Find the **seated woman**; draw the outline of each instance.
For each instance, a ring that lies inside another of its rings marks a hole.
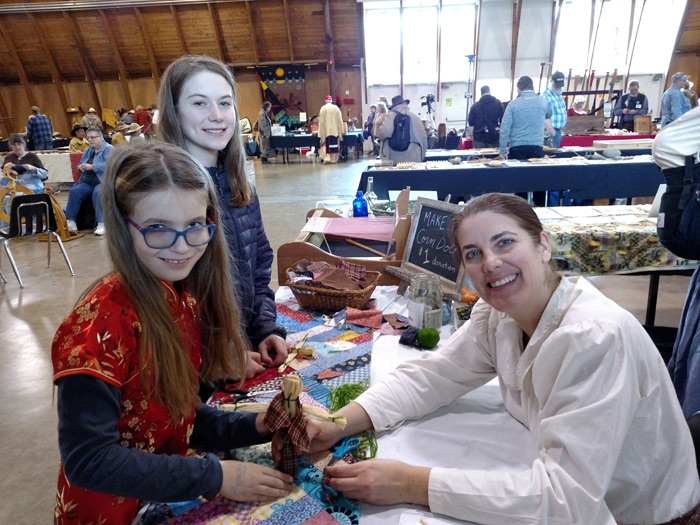
[[[581,95],[577,95],[574,99],[572,106],[567,110],[567,116],[571,117],[582,116],[587,116],[588,112],[584,109],[585,97]]]
[[[35,193],[41,193],[44,187],[43,183],[48,177],[48,173],[40,159],[35,153],[27,151],[25,138],[21,134],[13,133],[10,137],[8,142],[12,152],[5,156],[3,162],[3,169],[10,169],[16,171],[17,175],[17,183],[30,189]],[[0,184],[7,187],[8,181],[4,178]]]
[[[426,415],[497,377],[507,412],[528,429],[540,454],[529,469],[519,472],[496,469],[492,471],[426,467],[379,459],[327,467],[331,487],[349,497],[380,505],[411,503],[429,506],[431,511],[478,523],[614,523],[661,524],[682,516],[700,518],[700,489],[691,438],[665,366],[653,342],[635,318],[597,290],[583,277],[560,277],[552,266],[550,241],[534,211],[525,200],[512,195],[488,194],[472,199],[452,222],[450,232],[467,273],[481,298],[474,308],[471,319],[438,351],[400,365],[392,374],[337,413],[348,418],[344,431],[325,423],[314,423],[312,451],[325,449],[343,437],[367,429],[388,430],[408,419]]]
[[[445,123],[439,123],[437,130],[437,134],[438,140],[436,148],[439,149],[446,149],[447,128]]]

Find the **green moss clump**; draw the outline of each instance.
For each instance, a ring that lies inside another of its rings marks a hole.
[[[436,329],[428,327],[424,327],[418,331],[417,337],[417,341],[420,347],[427,349],[432,349],[436,347],[440,339],[439,333]]]

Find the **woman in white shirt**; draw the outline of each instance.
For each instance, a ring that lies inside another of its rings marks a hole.
[[[540,456],[523,472],[490,471],[419,467],[396,461],[374,460],[326,468],[330,486],[350,497],[378,505],[413,503],[429,506],[431,511],[478,523],[661,524],[677,518],[700,515],[700,489],[691,439],[662,358],[643,328],[633,316],[600,293],[582,277],[561,278],[552,265],[550,240],[528,202],[513,195],[487,194],[471,200],[453,222],[451,232],[466,271],[481,298],[473,310],[471,321],[454,334],[442,349],[399,366],[395,372],[337,413],[349,421],[344,431],[322,423],[312,425],[312,451],[326,449],[340,439],[366,429],[387,430],[408,419],[424,416],[497,377],[507,411],[529,430]]]

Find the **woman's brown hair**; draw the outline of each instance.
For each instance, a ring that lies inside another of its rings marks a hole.
[[[159,92],[159,101],[160,115],[157,129],[158,137],[164,141],[187,149],[185,139],[179,119],[177,108],[182,90],[186,81],[197,73],[207,71],[220,75],[230,84],[232,91],[234,108],[237,116],[239,115],[236,103],[236,87],[234,78],[230,69],[222,62],[206,55],[184,55],[173,62],[167,67],[162,77]],[[219,153],[219,161],[223,166],[228,177],[232,195],[231,205],[235,207],[242,207],[251,203],[253,198],[253,192],[245,174],[245,158],[239,119],[237,119],[233,136],[226,148]]]
[[[182,282],[183,289],[193,296],[198,302],[196,313],[200,320],[202,362],[199,380],[206,382],[245,375],[246,343],[243,337],[229,269],[229,254],[220,221],[220,214],[212,180],[204,168],[188,153],[173,145],[157,142],[138,147],[115,148],[109,157],[103,183],[104,220],[107,233],[108,251],[116,272],[125,284],[141,325],[140,378],[148,393],[164,405],[173,419],[190,414],[198,402],[195,372],[184,349],[182,335],[176,326],[160,281],[143,265],[135,254],[128,219],[138,199],[146,193],[173,188],[203,192],[207,199],[207,217],[217,226],[210,243],[190,273]]]

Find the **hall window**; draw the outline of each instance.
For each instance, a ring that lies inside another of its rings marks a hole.
[[[603,76],[617,68],[618,75],[624,74],[631,63],[631,73],[665,73],[669,63],[675,39],[687,0],[647,0],[643,3],[630,0],[566,0],[562,5],[554,56],[554,69],[562,71],[573,70],[574,74],[581,74],[589,68],[596,70],[596,76]],[[595,46],[590,45],[595,40]]]
[[[477,3],[473,0],[442,0],[442,9],[438,0],[404,0],[402,4],[398,1],[365,1],[364,31],[365,39],[367,83],[371,85],[398,85],[401,80],[401,27],[403,31],[403,84],[413,84],[436,83],[438,75],[438,37],[441,42],[440,81],[465,80],[469,60],[464,56],[473,53]]]

